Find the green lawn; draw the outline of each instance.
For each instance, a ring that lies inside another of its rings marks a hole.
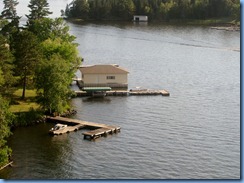
[[[25,112],[29,111],[30,108],[36,109],[40,106],[35,102],[36,92],[35,90],[26,90],[25,97],[26,95],[25,99],[21,99],[23,89],[19,89],[14,92],[14,96],[13,97],[16,104],[12,105],[10,105],[10,111],[14,113],[19,112]]]

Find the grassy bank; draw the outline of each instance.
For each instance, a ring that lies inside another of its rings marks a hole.
[[[186,23],[190,25],[198,25],[213,26],[220,26],[218,25],[227,26],[240,26],[240,21],[236,22],[236,21],[230,18],[221,18],[217,19],[213,19],[197,20],[186,20]]]
[[[35,102],[36,100],[36,91],[34,90],[26,90],[26,95],[25,99],[21,99],[22,93],[22,89],[19,89],[15,91],[13,95],[13,104],[10,105],[10,111],[14,113],[23,112],[28,112],[31,108],[36,109],[40,108],[39,107],[39,105]]]

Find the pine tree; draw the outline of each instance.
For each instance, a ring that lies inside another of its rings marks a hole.
[[[30,9],[30,14],[28,15],[26,15],[28,19],[29,23],[30,22],[33,20],[41,19],[42,18],[46,17],[51,14],[53,13],[49,11],[49,2],[48,4],[47,0],[30,0],[30,2],[28,6]]]
[[[1,17],[7,19],[9,19],[13,20],[13,19],[17,18],[16,6],[20,3],[16,0],[3,0],[4,8],[1,14]]]
[[[6,24],[5,22],[4,25],[1,30],[1,33],[5,36],[9,38],[11,42],[11,35],[19,31],[19,21],[20,17],[18,15],[17,17],[16,6],[19,4],[17,0],[3,0],[4,6],[4,8],[1,14],[1,18],[5,19],[6,20]],[[7,21],[10,20],[10,22]]]
[[[14,55],[16,59],[15,62],[16,67],[15,70],[15,75],[20,76],[23,83],[22,84],[23,88],[22,99],[26,98],[25,97],[25,91],[28,83],[28,79],[32,78],[34,74],[35,67],[41,59],[41,52],[39,48],[39,44],[38,39],[32,32],[26,30],[19,32],[20,33],[15,36],[13,47],[14,51],[15,49]]]
[[[13,62],[14,58],[10,51],[9,46],[9,44],[7,44],[7,41],[5,37],[1,35],[0,36],[0,67],[3,75],[3,79],[8,82],[2,83],[2,85],[0,88],[0,93],[4,94],[8,94],[10,93],[10,89],[12,85],[14,82],[13,73],[13,69],[14,67]]]

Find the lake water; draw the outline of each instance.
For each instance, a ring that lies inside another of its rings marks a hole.
[[[72,104],[78,112],[73,118],[101,123],[121,126],[121,133],[92,141],[83,140],[82,130],[77,132],[54,137],[46,135],[52,124],[40,124],[36,126],[16,129],[8,142],[13,151],[14,167],[6,169],[0,172],[0,177],[4,179],[240,179],[240,173],[240,33],[212,29],[208,27],[156,24],[134,24],[130,22],[125,23],[121,22],[99,23],[84,23],[80,25],[69,23],[71,33],[77,37],[77,41],[81,55],[85,60],[84,64],[102,64],[115,63],[129,70],[129,89],[138,86],[151,89],[167,89],[170,93],[170,97],[152,96],[109,97],[101,99],[78,98],[72,99]],[[65,7],[67,1],[58,1]],[[55,5],[55,1],[50,2],[50,6]],[[78,89],[74,85],[72,89]]]

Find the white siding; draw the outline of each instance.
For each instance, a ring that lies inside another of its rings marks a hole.
[[[135,15],[133,19],[135,21],[148,21],[148,16]]]
[[[127,84],[128,82],[127,78],[127,74],[84,74],[83,80],[84,84],[107,84],[112,83],[123,84]],[[107,79],[107,76],[113,76],[116,78],[114,79]]]

